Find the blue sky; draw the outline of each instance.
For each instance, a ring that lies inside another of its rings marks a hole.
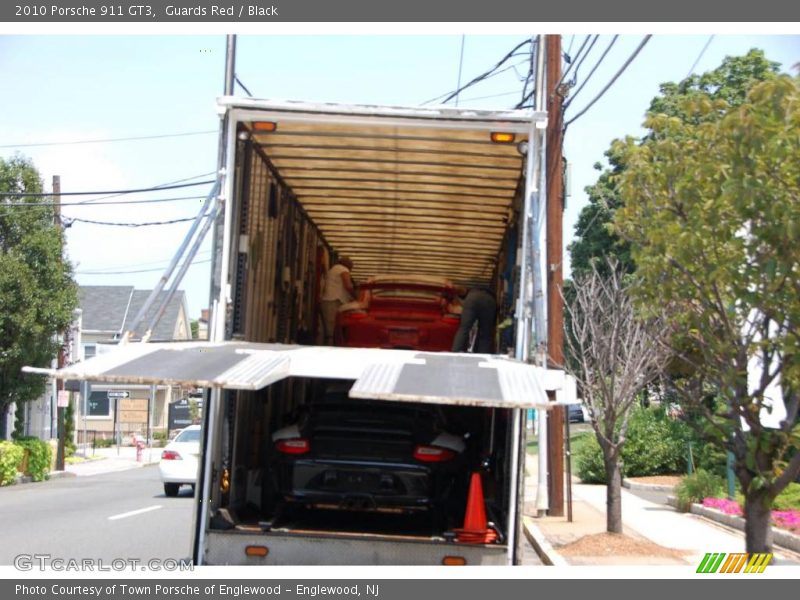
[[[211,173],[215,168],[217,116],[214,103],[223,86],[225,35],[213,32],[209,35],[0,35],[0,81],[4,82],[3,109],[0,113],[0,156],[7,158],[18,152],[32,159],[41,172],[48,190],[53,174],[61,175],[62,191],[109,190],[148,187]],[[238,35],[237,75],[256,97],[403,105],[417,105],[457,88],[462,35],[457,32],[446,34],[344,35]],[[696,73],[714,69],[726,55],[741,55],[756,46],[787,70],[800,61],[800,35],[715,35],[704,52],[711,30],[689,35],[655,35],[623,75],[589,111],[568,128],[563,152],[572,166],[571,194],[565,215],[565,245],[571,240],[575,219],[587,200],[582,188],[596,181],[597,173],[593,168],[613,138],[639,134],[644,112],[662,82],[682,80],[697,60]],[[81,284],[154,286],[190,224],[131,229],[75,223],[68,231],[68,251]],[[128,222],[164,220],[193,216],[203,200],[189,199],[164,204],[64,207],[66,217]],[[530,33],[518,23],[514,35],[485,35],[473,31],[464,37],[462,84],[488,69]],[[486,108],[509,108],[519,100],[526,57],[517,57],[518,66],[461,93],[459,105]],[[623,34],[565,116],[576,114],[606,84],[643,38],[640,32]],[[196,318],[208,299],[209,250],[208,243],[181,287],[187,291],[191,318]],[[612,37],[603,34],[577,73],[581,84]],[[576,52],[588,31],[585,27],[574,37],[567,26],[563,30],[563,48]],[[189,133],[193,135],[98,143],[73,143],[82,141]],[[209,186],[161,193],[163,197],[202,195]],[[112,274],[120,271],[148,271],[139,273]]]

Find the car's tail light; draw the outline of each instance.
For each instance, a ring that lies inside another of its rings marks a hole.
[[[161,456],[161,460],[182,460],[181,455],[177,452],[173,450],[163,450]]]
[[[307,439],[299,438],[294,439],[289,439],[279,440],[276,444],[276,449],[280,452],[287,454],[294,454],[292,455],[304,454],[310,451],[310,444]]]
[[[414,451],[414,458],[422,462],[445,462],[451,460],[455,457],[456,453],[449,449],[434,446],[422,445],[418,445]]]

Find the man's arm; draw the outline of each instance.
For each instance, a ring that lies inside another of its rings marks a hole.
[[[345,288],[351,297],[355,298],[355,291],[353,282],[351,277],[349,271],[344,271],[340,274]]]

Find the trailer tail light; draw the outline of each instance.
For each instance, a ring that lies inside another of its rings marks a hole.
[[[490,134],[492,142],[497,143],[513,143],[515,139],[515,133],[499,132],[492,132]]]
[[[276,450],[285,454],[298,455],[308,453],[310,450],[310,444],[307,439],[299,438],[294,439],[289,439],[281,440],[276,443]]]
[[[251,557],[266,557],[269,552],[268,548],[264,546],[248,545],[250,546],[246,546],[245,551],[246,556]]]
[[[254,122],[252,125],[254,131],[259,132],[271,132],[276,131],[277,127],[277,122]]]
[[[177,452],[173,450],[163,450],[161,456],[161,460],[182,460],[181,455]]]
[[[449,566],[462,566],[467,564],[466,558],[459,556],[445,556],[442,560],[442,565]]]
[[[414,458],[422,462],[446,462],[453,459],[456,454],[454,451],[444,448],[434,446],[418,445],[414,451]]]

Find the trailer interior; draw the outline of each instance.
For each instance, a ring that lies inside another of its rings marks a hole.
[[[229,148],[236,146],[234,156],[228,156],[231,233],[228,267],[231,303],[226,321],[225,339],[253,342],[309,345],[323,342],[318,306],[322,276],[339,255],[353,259],[352,278],[357,282],[377,274],[445,276],[459,285],[490,285],[497,291],[499,328],[497,354],[513,354],[515,297],[519,276],[517,264],[521,211],[525,186],[525,151],[535,120],[529,111],[484,112],[443,108],[425,109],[324,105],[222,98],[229,115]],[[285,502],[274,486],[271,436],[292,421],[297,412],[319,393],[319,380],[292,377],[256,391],[225,391],[220,411],[224,422],[214,450],[210,534],[240,534],[365,537],[372,539],[458,542],[453,532],[464,524],[471,472],[481,472],[488,520],[497,534],[488,546],[503,548],[509,537],[509,508],[518,499],[509,497],[514,436],[511,409],[453,406],[448,414],[469,443],[469,459],[443,510],[382,512],[369,503],[320,506]]]

